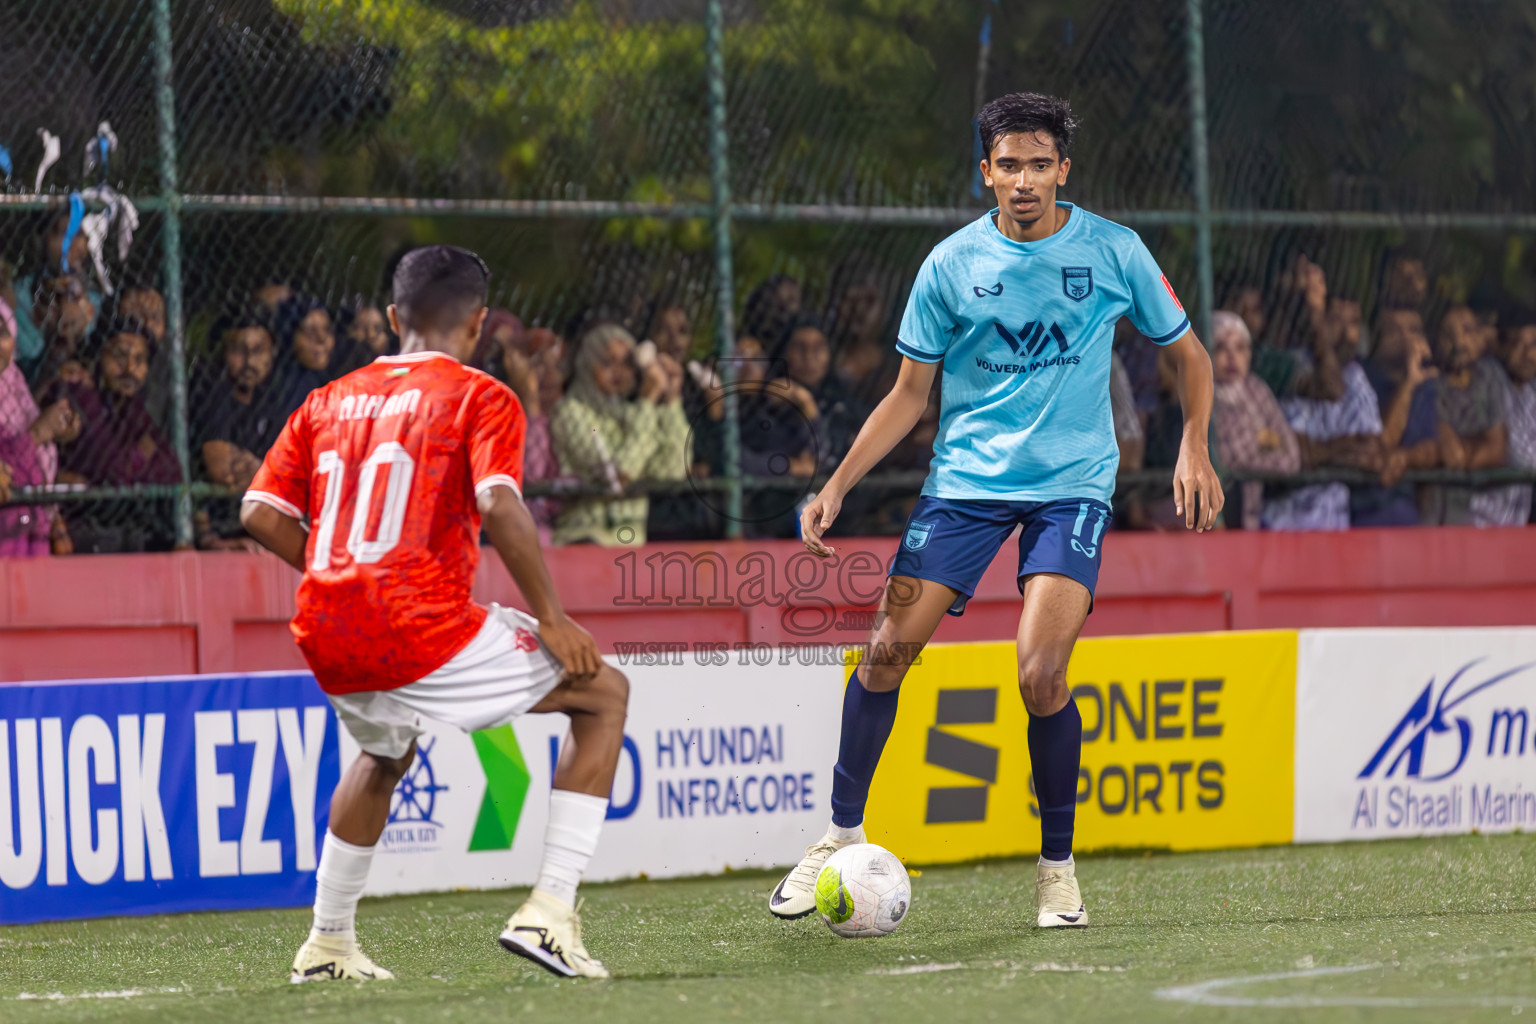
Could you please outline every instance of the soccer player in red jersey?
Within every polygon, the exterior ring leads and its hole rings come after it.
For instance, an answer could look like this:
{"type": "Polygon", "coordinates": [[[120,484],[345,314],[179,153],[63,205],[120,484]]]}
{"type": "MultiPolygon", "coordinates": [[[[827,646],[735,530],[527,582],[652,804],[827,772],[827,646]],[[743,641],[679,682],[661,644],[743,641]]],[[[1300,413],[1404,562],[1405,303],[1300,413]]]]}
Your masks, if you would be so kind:
{"type": "Polygon", "coordinates": [[[292,630],[320,685],[362,751],[336,786],[319,866],[313,927],[294,964],[290,980],[391,978],[358,949],[353,922],[374,849],[387,822],[392,792],[413,760],[423,715],[471,731],[500,726],[525,713],[565,712],[572,727],[554,776],[543,864],[533,892],[499,936],[502,946],[562,976],[608,977],[605,967],[586,952],[574,903],[580,876],[596,847],[623,739],[629,683],[621,673],[604,663],[590,634],[566,616],[541,555],[534,521],[520,499],[526,424],[521,405],[509,387],[462,363],[473,352],[485,318],[489,272],[481,258],[459,248],[432,246],[408,252],[395,271],[389,318],[403,349],[312,392],[288,422],[243,499],[242,521],[251,536],[303,573],[292,630]],[[534,612],[475,604],[471,595],[482,526],[534,612]]]}

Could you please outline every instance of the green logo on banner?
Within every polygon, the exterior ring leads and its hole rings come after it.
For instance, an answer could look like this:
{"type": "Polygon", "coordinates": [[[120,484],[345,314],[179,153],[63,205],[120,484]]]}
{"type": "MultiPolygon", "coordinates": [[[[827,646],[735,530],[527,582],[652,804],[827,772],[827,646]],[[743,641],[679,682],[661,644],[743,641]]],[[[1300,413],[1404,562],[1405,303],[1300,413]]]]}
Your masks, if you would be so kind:
{"type": "Polygon", "coordinates": [[[487,786],[469,846],[469,852],[509,850],[514,842],[517,827],[530,784],[530,775],[512,726],[505,726],[470,734],[487,780],[487,786]]]}

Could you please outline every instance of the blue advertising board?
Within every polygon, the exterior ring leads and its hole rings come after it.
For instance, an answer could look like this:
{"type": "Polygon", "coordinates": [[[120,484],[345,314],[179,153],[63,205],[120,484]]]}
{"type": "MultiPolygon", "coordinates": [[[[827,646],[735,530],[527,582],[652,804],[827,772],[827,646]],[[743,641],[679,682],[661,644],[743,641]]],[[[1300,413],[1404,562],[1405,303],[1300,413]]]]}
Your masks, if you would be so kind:
{"type": "Polygon", "coordinates": [[[0,925],[101,916],[309,905],[313,900],[315,868],[340,767],[338,723],[325,697],[308,672],[0,685],[0,925]]]}

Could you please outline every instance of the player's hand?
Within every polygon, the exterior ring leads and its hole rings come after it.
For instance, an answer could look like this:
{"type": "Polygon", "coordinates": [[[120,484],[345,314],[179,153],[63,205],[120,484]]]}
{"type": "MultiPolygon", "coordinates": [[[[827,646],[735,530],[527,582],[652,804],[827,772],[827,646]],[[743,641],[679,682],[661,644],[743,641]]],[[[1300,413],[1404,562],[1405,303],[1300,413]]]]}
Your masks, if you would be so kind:
{"type": "Polygon", "coordinates": [[[1193,448],[1187,439],[1182,445],[1175,470],[1173,483],[1176,513],[1184,518],[1187,528],[1202,532],[1213,529],[1224,503],[1224,494],[1219,480],[1211,463],[1208,452],[1203,445],[1193,448]]]}
{"type": "Polygon", "coordinates": [[[568,675],[587,676],[594,674],[602,667],[603,662],[595,642],[589,632],[572,620],[562,615],[559,619],[540,620],[540,638],[566,670],[568,675]]]}
{"type": "Polygon", "coordinates": [[[827,557],[835,553],[835,549],[822,543],[821,539],[823,534],[834,522],[841,508],[841,495],[825,490],[814,498],[802,511],[800,521],[802,539],[807,549],[820,557],[827,557]]]}

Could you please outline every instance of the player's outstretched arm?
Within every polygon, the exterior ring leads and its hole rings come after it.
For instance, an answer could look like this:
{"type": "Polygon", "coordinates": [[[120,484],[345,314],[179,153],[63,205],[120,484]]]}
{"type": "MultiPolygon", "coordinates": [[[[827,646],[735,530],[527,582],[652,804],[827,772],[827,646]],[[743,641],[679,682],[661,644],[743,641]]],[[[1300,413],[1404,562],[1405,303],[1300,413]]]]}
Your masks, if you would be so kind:
{"type": "Polygon", "coordinates": [[[541,553],[536,524],[520,497],[508,486],[495,486],[479,494],[477,501],[484,529],[529,604],[529,610],[540,623],[540,638],[571,675],[581,676],[597,673],[603,663],[595,641],[585,629],[566,616],[541,553]]]}
{"type": "Polygon", "coordinates": [[[1168,346],[1177,366],[1178,386],[1184,422],[1183,435],[1173,481],[1176,513],[1185,518],[1186,527],[1201,532],[1213,528],[1224,503],[1224,492],[1210,459],[1209,434],[1214,387],[1212,367],[1209,355],[1192,330],[1168,346]]]}
{"type": "Polygon", "coordinates": [[[802,538],[809,551],[822,557],[830,556],[836,550],[821,543],[822,534],[831,526],[840,510],[843,497],[912,430],[925,410],[934,380],[940,364],[922,362],[903,356],[898,378],[891,392],[884,397],[865,421],[849,451],[827,483],[801,513],[802,538]]]}
{"type": "Polygon", "coordinates": [[[263,502],[248,500],[242,503],[240,519],[245,531],[265,548],[275,553],[293,567],[301,572],[305,570],[305,552],[307,541],[307,533],[300,521],[263,502]]]}

